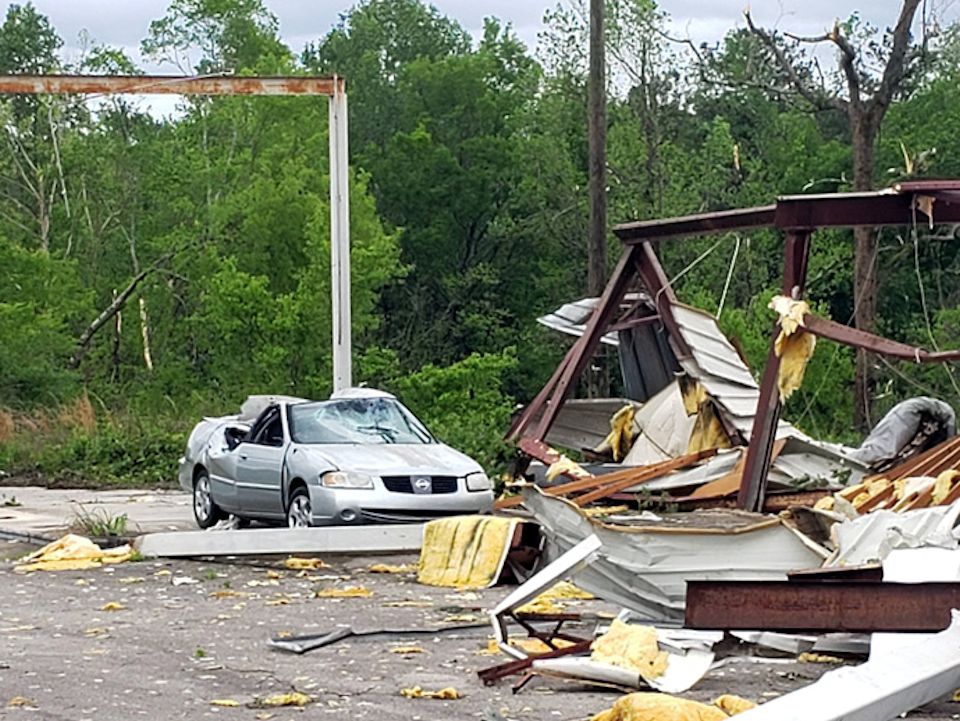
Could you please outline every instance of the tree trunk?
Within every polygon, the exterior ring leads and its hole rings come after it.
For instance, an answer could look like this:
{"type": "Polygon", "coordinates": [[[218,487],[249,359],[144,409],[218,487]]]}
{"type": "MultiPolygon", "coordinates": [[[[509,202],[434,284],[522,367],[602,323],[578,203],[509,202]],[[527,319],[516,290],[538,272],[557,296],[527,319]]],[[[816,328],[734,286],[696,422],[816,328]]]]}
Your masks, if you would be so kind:
{"type": "Polygon", "coordinates": [[[588,293],[592,296],[599,296],[604,289],[606,270],[606,199],[605,144],[606,126],[605,93],[604,0],[590,0],[590,34],[588,95],[589,179],[590,213],[588,232],[588,293]]]}
{"type": "MultiPolygon", "coordinates": [[[[877,236],[872,227],[855,227],[854,232],[854,326],[869,333],[875,330],[877,307],[877,283],[876,272],[877,236]]],[[[873,189],[873,161],[876,127],[862,107],[851,106],[850,114],[853,154],[853,191],[868,191],[873,189]]],[[[854,409],[854,426],[861,431],[867,430],[872,424],[871,408],[873,385],[869,354],[858,348],[856,355],[854,409]]]]}

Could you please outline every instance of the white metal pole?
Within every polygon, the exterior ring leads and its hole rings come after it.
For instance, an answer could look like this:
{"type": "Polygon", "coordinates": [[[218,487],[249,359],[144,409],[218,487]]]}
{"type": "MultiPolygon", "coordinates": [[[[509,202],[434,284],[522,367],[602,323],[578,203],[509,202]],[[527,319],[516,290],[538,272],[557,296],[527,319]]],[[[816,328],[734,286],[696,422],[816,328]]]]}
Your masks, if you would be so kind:
{"type": "Polygon", "coordinates": [[[333,388],[334,392],[350,387],[352,383],[351,312],[351,290],[349,224],[348,147],[347,122],[347,97],[342,84],[335,77],[334,92],[329,102],[330,188],[331,223],[332,327],[333,351],[333,388]]]}

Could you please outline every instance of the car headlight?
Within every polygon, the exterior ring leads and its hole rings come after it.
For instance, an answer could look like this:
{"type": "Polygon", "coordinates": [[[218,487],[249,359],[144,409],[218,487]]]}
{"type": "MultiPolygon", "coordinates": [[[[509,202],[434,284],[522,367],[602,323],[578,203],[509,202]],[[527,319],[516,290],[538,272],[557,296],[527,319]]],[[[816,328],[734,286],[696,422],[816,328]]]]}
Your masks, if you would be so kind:
{"type": "Polygon", "coordinates": [[[485,473],[481,472],[466,475],[466,486],[468,491],[484,491],[491,490],[493,486],[491,481],[485,473]]]}
{"type": "Polygon", "coordinates": [[[321,475],[321,485],[328,488],[369,489],[374,488],[374,477],[366,473],[338,471],[331,471],[321,475]]]}

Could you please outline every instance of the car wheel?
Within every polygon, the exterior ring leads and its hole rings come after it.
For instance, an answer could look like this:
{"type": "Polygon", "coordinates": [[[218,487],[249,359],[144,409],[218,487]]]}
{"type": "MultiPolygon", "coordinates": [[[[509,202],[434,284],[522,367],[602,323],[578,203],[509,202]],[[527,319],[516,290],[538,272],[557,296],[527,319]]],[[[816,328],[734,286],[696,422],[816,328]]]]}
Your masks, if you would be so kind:
{"type": "Polygon", "coordinates": [[[291,528],[303,528],[312,526],[312,513],[310,496],[306,488],[298,487],[292,494],[287,511],[287,525],[291,528]]]}
{"type": "Polygon", "coordinates": [[[210,480],[206,470],[201,470],[194,483],[193,496],[193,509],[196,522],[201,529],[206,529],[214,525],[224,518],[225,514],[213,499],[210,480]]]}

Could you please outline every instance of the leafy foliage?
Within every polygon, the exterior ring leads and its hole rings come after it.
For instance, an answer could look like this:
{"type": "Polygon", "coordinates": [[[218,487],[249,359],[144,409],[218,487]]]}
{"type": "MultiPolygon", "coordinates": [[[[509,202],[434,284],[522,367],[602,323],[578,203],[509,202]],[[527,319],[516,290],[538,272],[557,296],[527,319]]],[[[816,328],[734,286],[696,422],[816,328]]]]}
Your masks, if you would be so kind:
{"type": "MultiPolygon", "coordinates": [[[[0,100],[0,408],[0,466],[70,481],[170,483],[186,433],[198,415],[232,411],[248,392],[284,392],[323,398],[330,390],[330,263],[327,108],[324,98],[186,98],[173,118],[154,118],[124,98],[108,98],[94,111],[74,98],[22,96],[0,100]],[[86,328],[134,278],[142,276],[128,302],[95,332],[78,369],[69,363],[86,328]],[[85,393],[96,400],[97,420],[79,424],[62,420],[85,393]]],[[[348,79],[350,95],[352,293],[356,380],[395,391],[439,436],[496,470],[508,453],[501,439],[515,405],[533,398],[569,344],[535,325],[536,317],[582,295],[586,270],[586,16],[575,2],[548,11],[536,56],[508,26],[490,18],[478,38],[422,0],[362,0],[337,25],[302,49],[286,47],[264,0],[174,0],[151,25],[142,46],[147,56],[190,73],[340,73],[348,79]]],[[[608,200],[612,222],[768,203],[778,194],[848,190],[851,165],[850,129],[842,112],[812,112],[803,99],[769,91],[782,82],[767,49],[745,30],[733,30],[700,66],[662,37],[667,18],[650,0],[609,0],[608,200]]],[[[716,314],[757,375],[763,369],[774,319],[766,304],[779,287],[783,241],[771,231],[662,244],[660,255],[681,299],[716,314]]],[[[960,346],[960,240],[952,228],[885,230],[878,259],[882,331],[900,340],[940,347],[960,346]]],[[[879,176],[960,175],[958,32],[948,27],[931,64],[910,60],[915,72],[890,109],[876,149],[879,176]]],[[[95,45],[71,68],[58,55],[63,40],[30,4],[10,6],[0,30],[0,72],[140,72],[120,49],[95,45]]],[[[822,342],[786,415],[812,435],[855,442],[851,429],[851,351],[822,342]]],[[[838,231],[816,235],[807,294],[817,312],[848,323],[854,311],[851,234],[838,231]]],[[[960,402],[958,382],[943,367],[879,366],[878,409],[920,392],[960,402]]],[[[852,18],[845,30],[869,56],[887,41],[852,18]]],[[[585,387],[602,385],[611,364],[602,358],[585,387]]],[[[808,56],[795,56],[804,74],[817,71],[808,56]]]]}

